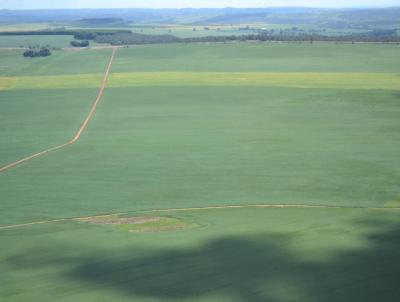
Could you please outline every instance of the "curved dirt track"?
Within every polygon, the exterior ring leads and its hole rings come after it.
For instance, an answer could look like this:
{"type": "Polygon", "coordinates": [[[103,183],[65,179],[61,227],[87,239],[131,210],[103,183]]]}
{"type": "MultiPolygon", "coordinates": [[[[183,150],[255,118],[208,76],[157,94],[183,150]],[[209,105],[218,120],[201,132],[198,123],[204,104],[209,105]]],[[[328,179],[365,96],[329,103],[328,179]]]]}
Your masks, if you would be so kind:
{"type": "Polygon", "coordinates": [[[63,218],[50,220],[46,220],[20,224],[0,226],[0,230],[13,229],[37,225],[61,222],[72,221],[81,221],[85,219],[94,218],[98,218],[110,216],[131,214],[136,213],[172,212],[195,211],[206,210],[229,209],[256,208],[276,208],[280,209],[284,208],[286,209],[291,208],[314,209],[348,209],[371,210],[389,210],[400,211],[400,208],[369,207],[365,207],[325,205],[318,205],[296,204],[257,204],[253,205],[235,205],[217,206],[199,207],[177,208],[156,209],[150,210],[141,210],[129,212],[125,212],[113,213],[91,216],[76,217],[70,218],[63,218]]]}
{"type": "Polygon", "coordinates": [[[63,148],[73,144],[77,142],[87,127],[104,93],[115,56],[116,54],[117,48],[113,46],[112,52],[101,86],[98,94],[88,114],[75,136],[69,141],[63,144],[47,149],[24,158],[17,161],[4,166],[0,168],[0,173],[15,167],[30,160],[40,157],[49,153],[63,148]]]}

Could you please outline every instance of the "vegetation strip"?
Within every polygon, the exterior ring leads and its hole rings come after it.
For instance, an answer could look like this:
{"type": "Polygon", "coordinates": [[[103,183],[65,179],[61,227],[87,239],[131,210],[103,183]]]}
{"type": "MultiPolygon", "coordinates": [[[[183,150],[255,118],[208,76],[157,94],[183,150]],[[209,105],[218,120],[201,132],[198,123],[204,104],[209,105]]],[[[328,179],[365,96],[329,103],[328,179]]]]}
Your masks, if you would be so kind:
{"type": "Polygon", "coordinates": [[[194,211],[207,210],[230,209],[253,208],[275,208],[282,209],[292,208],[315,209],[349,209],[372,210],[400,210],[400,208],[396,207],[387,207],[389,208],[381,207],[344,206],[326,205],[318,205],[296,204],[259,204],[255,205],[238,205],[218,206],[198,207],[176,208],[145,210],[134,211],[130,212],[105,214],[101,215],[79,217],[67,218],[63,218],[51,220],[47,220],[14,225],[0,226],[0,230],[12,229],[36,225],[54,223],[58,222],[73,221],[85,221],[91,219],[103,218],[121,215],[125,215],[131,213],[143,213],[166,212],[177,212],[194,211]]]}
{"type": "MultiPolygon", "coordinates": [[[[132,72],[130,73],[113,73],[109,75],[108,87],[150,87],[173,86],[259,86],[282,87],[303,88],[310,89],[314,88],[339,89],[371,89],[400,90],[399,74],[395,73],[367,73],[353,72],[349,73],[339,72],[232,72],[132,72]]],[[[96,87],[101,74],[81,74],[79,75],[69,75],[26,77],[0,77],[0,90],[39,89],[82,88],[89,88],[96,87]]]]}
{"type": "Polygon", "coordinates": [[[93,104],[88,114],[83,123],[76,134],[73,139],[61,145],[57,146],[51,148],[32,155],[2,167],[0,167],[0,173],[17,166],[28,161],[65,147],[73,144],[78,141],[81,136],[83,132],[86,128],[96,110],[97,106],[103,95],[109,76],[116,53],[117,48],[113,48],[111,57],[109,62],[98,94],[96,99],[93,104]]]}
{"type": "Polygon", "coordinates": [[[260,86],[284,87],[303,88],[324,88],[347,89],[375,89],[400,90],[399,74],[393,73],[366,73],[320,72],[138,72],[136,73],[113,73],[110,77],[109,87],[153,86],[260,86]]]}

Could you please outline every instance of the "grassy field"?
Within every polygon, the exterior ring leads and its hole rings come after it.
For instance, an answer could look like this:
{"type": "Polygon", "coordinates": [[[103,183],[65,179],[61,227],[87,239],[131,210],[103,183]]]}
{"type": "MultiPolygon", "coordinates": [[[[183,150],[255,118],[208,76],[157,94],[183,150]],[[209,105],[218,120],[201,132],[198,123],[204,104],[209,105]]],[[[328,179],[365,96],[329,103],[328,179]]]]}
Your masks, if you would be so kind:
{"type": "Polygon", "coordinates": [[[0,294],[4,301],[176,301],[232,301],[243,302],[274,301],[396,301],[400,297],[398,289],[399,255],[400,244],[398,211],[381,211],[349,209],[229,209],[160,213],[184,221],[197,223],[198,227],[179,231],[132,233],[117,227],[76,222],[68,222],[0,232],[0,238],[4,244],[0,252],[1,282],[0,294]]]}
{"type": "Polygon", "coordinates": [[[0,36],[0,47],[26,47],[40,45],[49,45],[52,47],[62,48],[65,47],[69,47],[70,45],[69,43],[73,40],[73,36],[64,36],[32,35],[22,35],[18,36],[0,36]]]}
{"type": "Polygon", "coordinates": [[[354,206],[384,206],[399,199],[400,166],[397,162],[399,133],[398,96],[394,91],[318,90],[258,87],[170,87],[157,89],[142,87],[138,88],[109,88],[87,132],[76,146],[52,154],[0,175],[3,201],[3,225],[45,219],[153,208],[230,204],[281,203],[336,204],[354,206]],[[15,180],[25,191],[14,190],[15,180]],[[15,211],[22,206],[30,208],[27,212],[15,211]],[[40,204],[28,202],[33,199],[40,200],[40,204]]]}
{"type": "Polygon", "coordinates": [[[49,23],[42,22],[34,23],[17,23],[11,22],[9,23],[5,22],[1,22],[0,25],[0,31],[11,32],[18,31],[22,31],[41,30],[48,29],[56,27],[58,27],[61,25],[54,26],[53,24],[49,23]]]}
{"type": "MultiPolygon", "coordinates": [[[[190,86],[256,86],[279,87],[302,88],[355,89],[365,89],[372,90],[377,89],[392,90],[396,91],[400,89],[399,74],[387,73],[307,73],[296,72],[288,73],[271,72],[267,73],[263,72],[155,72],[138,72],[136,73],[114,73],[110,78],[108,87],[158,87],[173,86],[177,87],[190,86]]],[[[102,77],[102,74],[82,74],[78,75],[45,76],[15,77],[0,77],[0,90],[43,89],[78,88],[85,88],[98,87],[102,77]]]]}
{"type": "Polygon", "coordinates": [[[134,32],[142,34],[155,35],[172,35],[183,38],[195,37],[214,36],[222,36],[239,35],[256,33],[256,30],[239,31],[237,26],[199,26],[175,25],[163,26],[161,27],[156,25],[143,27],[139,25],[138,27],[134,26],[130,29],[134,32]]]}
{"type": "Polygon", "coordinates": [[[399,46],[395,45],[361,45],[322,43],[309,44],[285,43],[234,43],[230,44],[173,44],[156,47],[150,45],[138,46],[120,50],[114,66],[114,72],[164,71],[227,72],[348,72],[381,72],[398,73],[400,69],[400,63],[398,59],[399,46]]]}
{"type": "Polygon", "coordinates": [[[4,165],[56,145],[61,144],[72,138],[82,122],[96,96],[97,89],[81,89],[37,90],[24,90],[1,92],[0,103],[0,127],[2,130],[0,133],[0,166],[4,165]]]}
{"type": "Polygon", "coordinates": [[[104,73],[107,62],[110,56],[110,51],[104,50],[65,51],[54,51],[50,57],[46,58],[24,58],[21,51],[0,50],[0,76],[2,77],[6,76],[19,77],[28,76],[65,75],[72,75],[93,73],[100,74],[104,73]]]}
{"type": "MultiPolygon", "coordinates": [[[[0,174],[0,283],[0,300],[8,301],[303,301],[399,301],[398,276],[400,269],[400,162],[398,158],[400,147],[400,108],[398,47],[387,45],[281,44],[239,44],[150,45],[118,50],[109,85],[89,127],[77,144],[39,158],[0,174]],[[69,219],[118,212],[122,216],[155,216],[161,219],[142,225],[119,225],[92,223],[92,219],[69,219]],[[259,208],[251,207],[178,211],[161,209],[255,204],[312,206],[259,208]],[[55,219],[63,221],[7,229],[7,226],[55,219]]],[[[58,53],[45,60],[23,59],[17,51],[3,51],[0,61],[0,129],[0,165],[50,145],[65,142],[79,127],[93,100],[110,54],[109,50],[58,53]]]]}
{"type": "Polygon", "coordinates": [[[260,23],[247,23],[232,25],[172,25],[174,24],[162,26],[156,25],[152,26],[148,25],[143,26],[139,25],[134,25],[131,29],[132,31],[137,33],[155,35],[168,34],[184,38],[193,37],[216,36],[244,35],[253,34],[258,34],[260,30],[275,30],[276,33],[282,30],[290,30],[294,27],[304,33],[317,33],[334,36],[365,32],[367,29],[345,28],[333,28],[310,24],[296,24],[296,27],[292,24],[275,24],[259,22],[260,23]],[[245,30],[242,29],[248,27],[250,28],[245,30]]]}

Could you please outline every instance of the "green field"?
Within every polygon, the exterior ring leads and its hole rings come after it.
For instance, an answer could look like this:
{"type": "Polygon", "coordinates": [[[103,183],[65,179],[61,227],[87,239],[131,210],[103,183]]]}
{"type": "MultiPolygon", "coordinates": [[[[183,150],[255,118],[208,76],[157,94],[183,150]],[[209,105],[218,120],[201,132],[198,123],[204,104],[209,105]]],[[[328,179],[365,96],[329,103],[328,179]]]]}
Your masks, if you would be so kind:
{"type": "MultiPolygon", "coordinates": [[[[161,87],[172,86],[176,87],[191,86],[256,86],[302,88],[351,89],[349,90],[362,89],[374,90],[379,89],[396,91],[400,89],[399,74],[387,73],[310,73],[293,72],[291,73],[266,72],[167,72],[139,72],[135,73],[114,73],[111,75],[108,87],[161,87]]],[[[1,77],[0,80],[1,85],[0,90],[45,89],[76,88],[85,88],[98,87],[102,77],[102,74],[81,74],[79,75],[43,76],[31,77],[1,77]]]]}
{"type": "Polygon", "coordinates": [[[230,26],[196,26],[184,25],[150,26],[139,26],[134,26],[130,29],[134,32],[142,34],[155,35],[172,35],[183,38],[195,37],[216,36],[239,35],[256,33],[256,30],[240,31],[239,32],[238,27],[230,26]]]}
{"type": "Polygon", "coordinates": [[[24,90],[5,92],[1,92],[1,98],[0,127],[2,130],[0,133],[0,166],[4,165],[56,145],[61,144],[72,138],[85,117],[90,105],[95,98],[97,91],[96,89],[62,89],[58,90],[24,90]]]}
{"type": "Polygon", "coordinates": [[[355,45],[347,44],[317,43],[311,45],[307,43],[302,44],[292,43],[246,43],[216,44],[207,43],[203,44],[166,44],[161,47],[155,47],[151,45],[135,46],[119,50],[118,59],[113,67],[114,72],[188,71],[201,72],[332,72],[346,72],[399,73],[400,65],[398,58],[399,47],[395,45],[365,45],[359,44],[355,45]]]}
{"type": "Polygon", "coordinates": [[[10,22],[1,22],[0,25],[0,31],[9,32],[21,31],[42,30],[48,29],[56,27],[58,27],[61,25],[54,26],[54,25],[50,23],[40,22],[35,23],[31,22],[27,23],[23,23],[19,22],[20,23],[10,22]]]}
{"type": "Polygon", "coordinates": [[[0,50],[0,77],[9,76],[13,77],[17,76],[18,77],[30,76],[35,77],[39,76],[70,75],[88,74],[93,73],[101,74],[104,72],[106,64],[111,53],[103,50],[99,50],[65,51],[54,51],[50,57],[46,58],[24,58],[22,55],[23,51],[0,50]]]}
{"type": "Polygon", "coordinates": [[[399,259],[399,211],[383,211],[344,209],[230,209],[224,210],[173,212],[167,214],[183,220],[197,222],[198,227],[180,231],[147,233],[132,233],[109,226],[102,226],[73,222],[4,231],[0,233],[2,244],[0,267],[2,286],[0,292],[4,301],[224,301],[256,301],[397,301],[399,297],[398,287],[399,259]]]}
{"type": "Polygon", "coordinates": [[[52,47],[62,48],[65,47],[69,47],[70,45],[69,43],[73,40],[73,36],[59,36],[53,35],[55,36],[39,35],[20,35],[16,36],[0,36],[0,47],[27,47],[39,45],[49,45],[52,47]]]}
{"type": "MultiPolygon", "coordinates": [[[[87,130],[76,144],[28,162],[0,174],[0,301],[34,301],[312,301],[399,301],[400,247],[400,97],[398,45],[357,45],[268,43],[238,44],[190,44],[137,46],[118,50],[105,94],[87,130]],[[116,225],[75,218],[118,213],[122,217],[155,217],[159,220],[137,225],[116,225]],[[177,209],[241,205],[237,208],[177,209]],[[8,228],[13,225],[58,220],[53,222],[8,228]],[[258,203],[272,207],[252,207],[258,203]]],[[[80,126],[94,99],[110,54],[110,49],[75,52],[57,52],[48,59],[26,59],[17,51],[2,51],[0,58],[0,130],[0,166],[30,154],[67,141],[80,126]]]]}

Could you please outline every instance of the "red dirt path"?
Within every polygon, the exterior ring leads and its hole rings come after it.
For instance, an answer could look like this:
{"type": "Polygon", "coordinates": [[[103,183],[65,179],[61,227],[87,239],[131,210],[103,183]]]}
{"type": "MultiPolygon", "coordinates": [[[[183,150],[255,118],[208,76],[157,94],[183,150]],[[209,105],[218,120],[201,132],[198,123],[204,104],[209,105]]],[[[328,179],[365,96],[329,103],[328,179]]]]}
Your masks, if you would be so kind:
{"type": "Polygon", "coordinates": [[[111,57],[109,62],[98,94],[96,99],[92,105],[90,110],[88,114],[83,123],[74,137],[69,141],[61,145],[56,146],[42,151],[31,155],[12,163],[5,165],[7,166],[0,167],[0,173],[15,167],[30,160],[40,157],[49,153],[63,148],[73,144],[77,142],[87,127],[96,110],[98,104],[102,98],[104,91],[106,87],[114,59],[116,54],[117,49],[116,47],[112,49],[111,57]]]}

